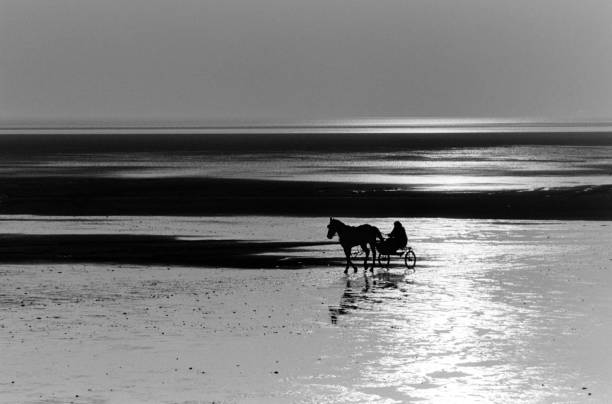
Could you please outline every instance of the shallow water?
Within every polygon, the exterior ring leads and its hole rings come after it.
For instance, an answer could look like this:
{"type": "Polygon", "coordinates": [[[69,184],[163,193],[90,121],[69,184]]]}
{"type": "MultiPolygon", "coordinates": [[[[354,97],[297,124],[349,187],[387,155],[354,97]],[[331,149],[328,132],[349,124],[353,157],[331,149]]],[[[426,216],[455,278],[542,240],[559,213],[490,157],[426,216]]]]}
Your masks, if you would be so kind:
{"type": "Polygon", "coordinates": [[[56,153],[42,156],[38,154],[30,160],[23,157],[0,156],[0,174],[15,176],[67,175],[124,177],[129,178],[200,177],[284,180],[282,181],[316,181],[379,184],[393,184],[403,188],[431,191],[479,191],[512,189],[517,190],[612,184],[612,146],[523,146],[431,149],[391,150],[384,152],[307,152],[211,154],[203,150],[163,153],[100,153],[78,154],[56,153]]]}
{"type": "MultiPolygon", "coordinates": [[[[370,403],[431,402],[605,402],[612,394],[608,376],[612,371],[612,348],[609,344],[612,320],[612,284],[611,222],[402,219],[419,259],[416,273],[406,275],[399,265],[366,279],[361,272],[345,277],[341,267],[319,267],[296,270],[235,270],[229,269],[92,265],[0,265],[0,402],[50,403],[75,401],[87,403],[158,402],[357,402],[370,403]]],[[[50,217],[0,217],[5,233],[53,233],[126,232],[220,238],[313,241],[324,239],[326,218],[242,217],[238,218],[90,217],[78,220],[50,217]]],[[[340,256],[339,245],[305,248],[290,254],[340,256]]],[[[345,219],[350,224],[369,222],[389,232],[392,219],[345,219]]]]}

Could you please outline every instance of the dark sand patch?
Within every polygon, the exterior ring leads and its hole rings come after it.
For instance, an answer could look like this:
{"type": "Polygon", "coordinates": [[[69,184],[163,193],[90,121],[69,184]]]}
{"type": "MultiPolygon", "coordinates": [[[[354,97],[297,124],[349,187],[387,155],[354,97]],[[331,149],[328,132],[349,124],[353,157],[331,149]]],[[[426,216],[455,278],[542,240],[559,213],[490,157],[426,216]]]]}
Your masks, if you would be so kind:
{"type": "Polygon", "coordinates": [[[147,235],[30,235],[0,235],[0,263],[101,263],[155,265],[170,265],[239,268],[274,268],[291,269],[317,265],[324,266],[340,262],[339,258],[303,256],[288,253],[300,248],[332,244],[328,242],[272,242],[237,240],[188,240],[169,236],[147,235]]]}
{"type": "Polygon", "coordinates": [[[540,189],[529,191],[457,192],[427,192],[402,188],[395,185],[310,182],[205,178],[161,178],[149,179],[84,177],[32,177],[22,178],[0,177],[0,214],[71,215],[289,215],[293,216],[418,217],[535,219],[583,219],[606,220],[612,219],[612,186],[586,186],[557,189],[540,189]]]}

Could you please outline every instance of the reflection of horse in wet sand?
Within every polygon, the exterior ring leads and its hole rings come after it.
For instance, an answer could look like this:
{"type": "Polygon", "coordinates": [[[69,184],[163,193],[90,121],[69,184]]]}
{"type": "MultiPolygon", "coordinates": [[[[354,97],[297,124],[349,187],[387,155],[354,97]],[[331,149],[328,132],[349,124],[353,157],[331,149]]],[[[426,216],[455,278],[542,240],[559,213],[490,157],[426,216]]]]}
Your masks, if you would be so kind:
{"type": "Polygon", "coordinates": [[[336,325],[340,316],[348,314],[353,311],[366,308],[372,304],[383,303],[386,296],[391,299],[395,300],[397,295],[387,295],[381,294],[381,290],[386,290],[400,289],[400,285],[414,284],[414,282],[407,280],[404,274],[400,274],[389,272],[382,272],[373,276],[371,281],[364,273],[363,280],[363,284],[357,279],[347,279],[345,286],[338,305],[332,305],[328,306],[331,323],[336,325]]]}
{"type": "Polygon", "coordinates": [[[370,284],[366,275],[364,277],[365,284],[364,288],[360,291],[353,289],[351,279],[347,279],[345,288],[340,300],[340,304],[337,306],[329,306],[329,313],[332,324],[337,324],[338,316],[346,314],[352,309],[358,309],[357,300],[367,298],[365,294],[370,290],[370,284]]]}
{"type": "Polygon", "coordinates": [[[376,251],[375,244],[377,239],[384,240],[382,235],[377,227],[366,224],[354,227],[345,224],[339,220],[331,218],[328,227],[327,239],[331,239],[338,233],[339,240],[346,256],[346,267],[344,273],[348,273],[349,266],[353,267],[355,274],[358,268],[351,262],[351,247],[360,246],[365,253],[364,264],[364,272],[367,271],[367,265],[370,249],[372,250],[372,263],[371,272],[373,272],[376,258],[376,251]]]}

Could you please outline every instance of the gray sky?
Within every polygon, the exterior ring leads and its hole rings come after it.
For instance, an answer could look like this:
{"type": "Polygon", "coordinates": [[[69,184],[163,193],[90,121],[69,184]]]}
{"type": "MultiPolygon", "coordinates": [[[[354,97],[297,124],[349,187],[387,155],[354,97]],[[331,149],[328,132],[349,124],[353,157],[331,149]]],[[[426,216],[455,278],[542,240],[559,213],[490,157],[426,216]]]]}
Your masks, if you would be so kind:
{"type": "Polygon", "coordinates": [[[263,0],[0,0],[0,126],[65,124],[93,122],[99,124],[187,122],[201,125],[298,123],[357,118],[478,118],[559,121],[612,120],[612,1],[606,0],[263,0]]]}

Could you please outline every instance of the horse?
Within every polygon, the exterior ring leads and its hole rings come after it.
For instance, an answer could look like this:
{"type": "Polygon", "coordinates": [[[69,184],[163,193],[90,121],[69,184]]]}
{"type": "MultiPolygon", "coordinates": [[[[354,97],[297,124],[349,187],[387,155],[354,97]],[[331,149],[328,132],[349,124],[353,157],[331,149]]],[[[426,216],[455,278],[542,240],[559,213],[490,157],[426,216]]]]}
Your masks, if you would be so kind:
{"type": "Polygon", "coordinates": [[[327,227],[328,229],[327,238],[332,239],[337,233],[339,238],[339,242],[343,248],[347,261],[344,273],[348,274],[349,265],[353,267],[355,274],[358,270],[351,260],[351,248],[359,245],[366,254],[364,261],[364,274],[367,270],[367,266],[370,248],[372,251],[372,266],[370,270],[373,274],[376,257],[376,242],[377,238],[383,241],[383,236],[377,227],[367,224],[361,225],[356,227],[347,225],[339,220],[330,217],[330,221],[327,227]],[[370,247],[368,250],[368,243],[370,247]]]}

